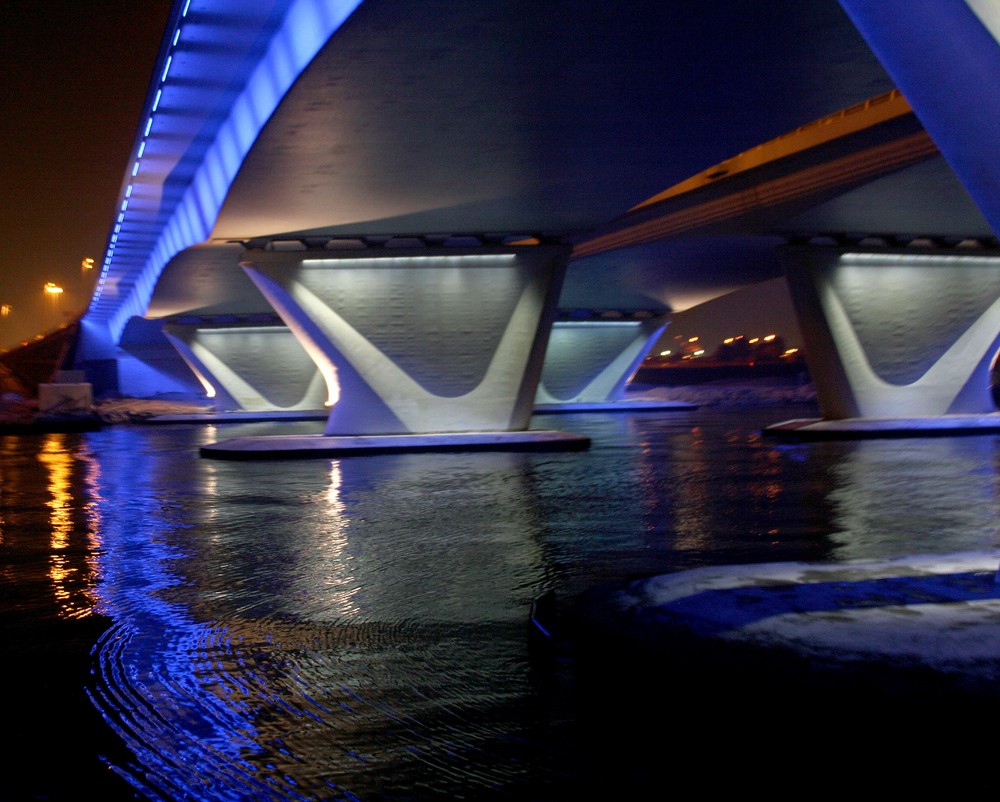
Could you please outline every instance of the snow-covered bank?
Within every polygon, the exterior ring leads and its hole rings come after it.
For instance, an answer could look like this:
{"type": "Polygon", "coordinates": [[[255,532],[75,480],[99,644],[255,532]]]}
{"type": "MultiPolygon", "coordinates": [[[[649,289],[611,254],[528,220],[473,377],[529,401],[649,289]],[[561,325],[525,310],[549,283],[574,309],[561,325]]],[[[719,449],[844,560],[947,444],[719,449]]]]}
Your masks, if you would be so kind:
{"type": "MultiPolygon", "coordinates": [[[[104,423],[122,423],[141,420],[160,415],[210,412],[212,408],[209,404],[185,401],[157,399],[124,398],[96,400],[91,410],[78,413],[83,416],[95,416],[104,423]]],[[[40,413],[37,399],[26,399],[14,394],[6,394],[0,398],[0,422],[9,423],[28,423],[35,419],[40,413]]],[[[68,413],[65,417],[72,417],[73,413],[68,413]]]]}
{"type": "Polygon", "coordinates": [[[95,404],[95,412],[105,423],[122,423],[142,420],[161,415],[191,414],[212,412],[213,408],[210,404],[175,400],[123,398],[98,400],[95,404]]]}

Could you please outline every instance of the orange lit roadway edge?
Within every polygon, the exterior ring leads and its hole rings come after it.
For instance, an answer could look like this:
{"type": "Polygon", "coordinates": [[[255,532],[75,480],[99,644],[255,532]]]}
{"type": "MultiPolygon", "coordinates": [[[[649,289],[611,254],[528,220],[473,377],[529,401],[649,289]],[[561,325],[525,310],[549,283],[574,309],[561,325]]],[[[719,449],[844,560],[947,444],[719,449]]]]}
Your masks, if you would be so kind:
{"type": "MultiPolygon", "coordinates": [[[[815,121],[725,161],[642,202],[593,236],[575,245],[572,256],[580,258],[695,231],[780,231],[781,223],[795,213],[894,172],[940,154],[935,145],[917,121],[908,102],[897,89],[815,121]]],[[[866,231],[862,234],[895,234],[891,232],[866,231]]]]}

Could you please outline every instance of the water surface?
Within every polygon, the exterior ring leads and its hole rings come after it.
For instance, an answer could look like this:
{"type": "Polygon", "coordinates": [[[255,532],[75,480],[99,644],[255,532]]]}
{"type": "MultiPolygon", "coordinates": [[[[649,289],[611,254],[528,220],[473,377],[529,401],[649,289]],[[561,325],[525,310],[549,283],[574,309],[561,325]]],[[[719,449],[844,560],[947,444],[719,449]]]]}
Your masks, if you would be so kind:
{"type": "Polygon", "coordinates": [[[531,600],[552,589],[563,606],[592,589],[647,575],[706,565],[784,560],[830,561],[991,548],[1000,544],[997,436],[784,444],[760,436],[767,423],[816,414],[811,408],[768,408],[535,416],[532,428],[559,428],[592,437],[590,450],[563,454],[410,454],[277,462],[232,462],[201,459],[197,448],[210,441],[251,434],[319,431],[319,424],[113,426],[99,432],[0,438],[0,610],[7,657],[2,673],[20,738],[7,748],[9,798],[77,798],[84,787],[106,799],[307,800],[550,800],[669,775],[705,748],[722,763],[732,751],[730,726],[707,744],[683,735],[684,688],[662,688],[678,719],[655,721],[657,749],[626,755],[614,729],[638,726],[614,687],[582,695],[571,661],[540,665],[528,648],[526,620],[531,600]]]}

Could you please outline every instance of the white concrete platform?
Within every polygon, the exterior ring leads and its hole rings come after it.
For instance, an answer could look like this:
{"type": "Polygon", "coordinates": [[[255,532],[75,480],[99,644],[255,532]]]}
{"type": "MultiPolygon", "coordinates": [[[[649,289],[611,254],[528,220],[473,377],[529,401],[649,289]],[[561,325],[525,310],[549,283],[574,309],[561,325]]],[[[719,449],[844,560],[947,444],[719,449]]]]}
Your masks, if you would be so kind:
{"type": "MultiPolygon", "coordinates": [[[[146,417],[142,422],[152,424],[210,423],[237,423],[291,421],[325,421],[329,416],[329,410],[285,411],[218,411],[162,414],[146,417]]],[[[600,411],[622,412],[675,410],[682,411],[698,409],[697,405],[679,401],[654,401],[628,401],[593,403],[555,404],[538,404],[534,409],[535,414],[566,413],[578,413],[600,411]]]]}
{"type": "Polygon", "coordinates": [[[199,423],[240,423],[286,421],[325,421],[329,416],[329,410],[309,411],[233,411],[186,413],[180,413],[156,415],[147,418],[142,422],[153,424],[199,423]]]}
{"type": "Polygon", "coordinates": [[[617,401],[615,402],[568,403],[556,403],[536,404],[534,410],[535,414],[601,412],[670,411],[668,410],[686,411],[698,409],[697,405],[681,401],[617,401]]]}
{"type": "Polygon", "coordinates": [[[646,637],[669,640],[671,634],[722,644],[795,655],[821,666],[877,665],[882,671],[895,669],[980,682],[991,688],[1000,678],[1000,584],[997,580],[1000,550],[902,557],[878,562],[814,563],[794,562],[700,568],[639,580],[609,596],[610,620],[626,622],[646,637]]]}
{"type": "Polygon", "coordinates": [[[792,440],[819,440],[973,435],[1000,433],[1000,412],[980,415],[946,415],[933,417],[895,418],[852,418],[832,420],[820,419],[794,419],[765,427],[763,433],[770,437],[792,440]]]}
{"type": "Polygon", "coordinates": [[[349,436],[311,435],[277,435],[240,437],[203,446],[200,450],[201,456],[217,459],[240,460],[291,459],[350,456],[410,452],[538,451],[576,451],[588,449],[591,438],[553,430],[516,431],[349,436]]]}

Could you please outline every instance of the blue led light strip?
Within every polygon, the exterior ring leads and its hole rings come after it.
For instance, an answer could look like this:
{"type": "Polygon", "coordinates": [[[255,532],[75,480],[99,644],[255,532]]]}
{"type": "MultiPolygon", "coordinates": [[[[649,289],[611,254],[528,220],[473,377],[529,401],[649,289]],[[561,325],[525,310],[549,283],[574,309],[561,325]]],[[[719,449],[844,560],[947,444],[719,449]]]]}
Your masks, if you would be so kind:
{"type": "MultiPolygon", "coordinates": [[[[124,294],[101,303],[103,283],[111,269],[114,243],[109,244],[98,286],[88,311],[102,317],[113,339],[117,339],[131,317],[144,314],[159,275],[171,258],[184,249],[203,241],[208,234],[238,168],[263,126],[296,78],[362,0],[292,0],[284,19],[272,37],[266,53],[247,76],[247,83],[205,154],[182,198],[171,209],[165,224],[141,266],[122,268],[130,273],[123,277],[124,294]]],[[[171,37],[174,44],[167,52],[154,100],[157,105],[175,50],[180,44],[181,21],[171,37]]],[[[152,110],[137,151],[136,165],[143,157],[148,139],[156,130],[156,118],[152,110]]],[[[129,197],[125,196],[117,222],[123,223],[129,197]]],[[[140,257],[134,248],[128,248],[126,257],[133,262],[140,257]]],[[[191,4],[186,1],[180,19],[184,19],[191,4]]],[[[137,175],[141,168],[133,166],[137,175]]]]}

